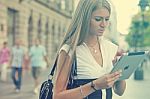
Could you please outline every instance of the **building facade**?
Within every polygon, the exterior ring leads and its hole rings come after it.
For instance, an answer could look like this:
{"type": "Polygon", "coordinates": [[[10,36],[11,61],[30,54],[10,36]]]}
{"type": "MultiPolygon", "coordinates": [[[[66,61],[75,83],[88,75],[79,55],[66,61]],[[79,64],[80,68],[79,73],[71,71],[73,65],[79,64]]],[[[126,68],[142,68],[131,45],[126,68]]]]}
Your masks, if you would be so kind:
{"type": "Polygon", "coordinates": [[[47,51],[50,57],[52,57],[54,51],[57,51],[57,49],[63,36],[67,29],[69,25],[71,18],[72,13],[74,10],[74,0],[0,0],[0,46],[2,45],[3,41],[8,41],[8,43],[11,47],[15,42],[15,39],[22,39],[23,42],[25,46],[29,48],[32,44],[33,39],[39,37],[42,43],[46,48],[47,51]]]}

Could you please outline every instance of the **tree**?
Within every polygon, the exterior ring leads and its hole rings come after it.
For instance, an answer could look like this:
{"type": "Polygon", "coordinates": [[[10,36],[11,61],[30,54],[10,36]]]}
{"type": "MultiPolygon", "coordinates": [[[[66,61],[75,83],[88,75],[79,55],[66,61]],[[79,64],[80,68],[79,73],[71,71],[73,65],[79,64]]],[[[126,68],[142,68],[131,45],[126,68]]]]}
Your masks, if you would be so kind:
{"type": "Polygon", "coordinates": [[[150,9],[148,12],[147,10],[144,14],[144,23],[142,19],[141,13],[139,13],[132,18],[131,26],[130,26],[129,30],[129,34],[127,35],[126,40],[128,43],[130,47],[145,47],[150,46],[150,22],[149,24],[150,20],[150,16],[149,18],[150,14],[150,9]]]}

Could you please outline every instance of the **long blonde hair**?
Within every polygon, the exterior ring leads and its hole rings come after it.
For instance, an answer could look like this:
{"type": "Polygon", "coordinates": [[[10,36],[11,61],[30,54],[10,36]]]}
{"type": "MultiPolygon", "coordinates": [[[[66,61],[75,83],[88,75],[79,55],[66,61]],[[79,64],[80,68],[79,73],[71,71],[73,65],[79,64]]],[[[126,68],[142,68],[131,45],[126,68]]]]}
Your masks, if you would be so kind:
{"type": "Polygon", "coordinates": [[[104,8],[108,9],[108,10],[111,14],[111,9],[110,5],[107,0],[80,0],[78,4],[77,8],[75,12],[70,25],[67,32],[66,33],[63,41],[60,47],[62,47],[62,45],[67,44],[71,46],[70,49],[71,47],[73,54],[75,50],[78,45],[82,44],[85,38],[88,34],[89,33],[90,21],[93,10],[94,11],[99,8],[104,8]]]}

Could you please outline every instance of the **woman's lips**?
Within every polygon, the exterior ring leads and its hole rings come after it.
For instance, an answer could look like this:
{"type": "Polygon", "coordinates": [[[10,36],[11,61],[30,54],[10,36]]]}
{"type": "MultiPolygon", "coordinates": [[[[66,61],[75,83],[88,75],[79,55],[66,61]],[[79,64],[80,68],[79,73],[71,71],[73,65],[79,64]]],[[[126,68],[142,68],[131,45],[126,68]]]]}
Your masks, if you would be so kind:
{"type": "Polygon", "coordinates": [[[103,30],[98,30],[99,33],[103,33],[105,31],[103,30]]]}

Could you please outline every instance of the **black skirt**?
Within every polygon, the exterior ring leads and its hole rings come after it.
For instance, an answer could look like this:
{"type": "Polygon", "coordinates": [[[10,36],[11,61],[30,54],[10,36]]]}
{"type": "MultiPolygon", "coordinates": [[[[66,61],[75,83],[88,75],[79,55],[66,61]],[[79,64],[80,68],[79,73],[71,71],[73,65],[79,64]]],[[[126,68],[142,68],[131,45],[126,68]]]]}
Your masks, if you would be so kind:
{"type": "MultiPolygon", "coordinates": [[[[69,89],[75,88],[88,83],[94,80],[95,79],[77,79],[79,80],[74,80],[73,83],[73,85],[69,85],[68,88],[69,89]]],[[[102,90],[98,90],[96,91],[85,98],[83,99],[102,99],[102,90]]],[[[112,88],[108,88],[110,89],[106,89],[106,99],[112,99],[112,88]]]]}

